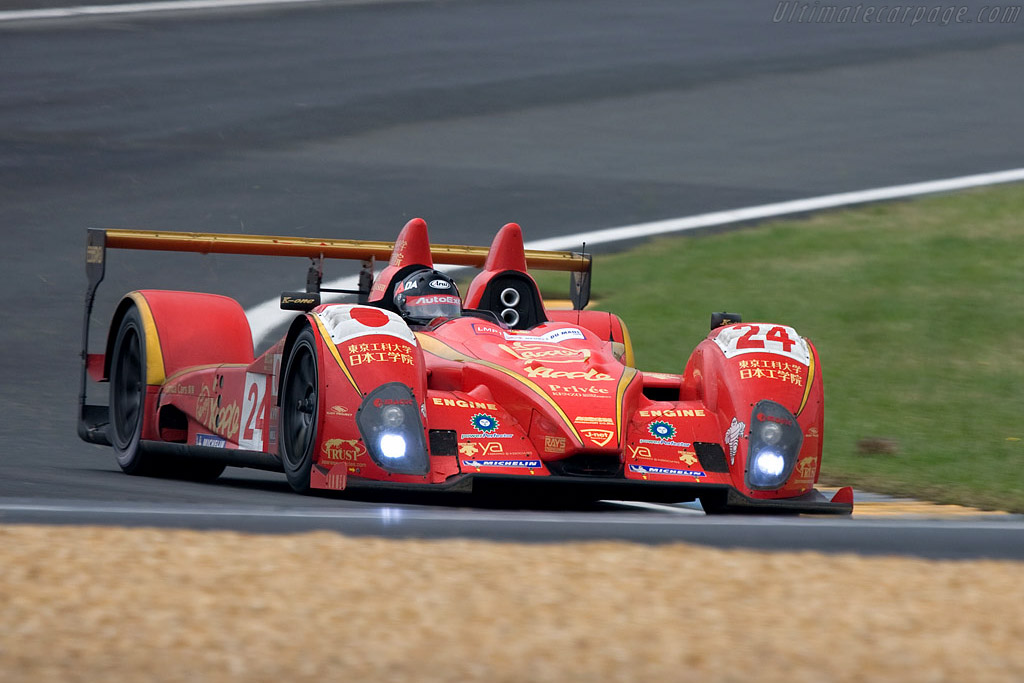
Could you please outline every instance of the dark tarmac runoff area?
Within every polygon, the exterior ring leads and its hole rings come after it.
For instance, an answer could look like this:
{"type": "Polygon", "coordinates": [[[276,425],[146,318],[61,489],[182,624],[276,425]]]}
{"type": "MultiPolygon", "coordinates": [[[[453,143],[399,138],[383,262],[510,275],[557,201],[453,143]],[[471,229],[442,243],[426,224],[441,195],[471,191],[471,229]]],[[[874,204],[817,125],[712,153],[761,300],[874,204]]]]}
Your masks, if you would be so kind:
{"type": "MultiPolygon", "coordinates": [[[[665,537],[759,547],[769,538],[791,547],[887,552],[908,538],[928,539],[921,556],[943,556],[942,547],[967,548],[968,556],[1021,558],[1019,521],[950,522],[943,530],[882,528],[883,522],[803,519],[775,523],[727,521],[651,509],[576,511],[495,511],[455,505],[294,496],[281,476],[230,468],[222,481],[205,485],[123,476],[109,450],[80,442],[75,427],[83,315],[85,230],[93,226],[388,240],[414,215],[426,218],[435,243],[488,244],[501,224],[519,222],[527,240],[835,193],[1023,167],[1024,23],[802,22],[774,16],[784,3],[572,0],[322,3],[252,8],[151,12],[49,19],[6,19],[3,12],[64,6],[63,2],[0,2],[0,287],[2,308],[0,382],[0,522],[136,524],[159,517],[175,526],[275,531],[329,528],[360,534],[450,536],[450,528],[487,537],[539,540],[609,537],[659,542],[665,537]],[[603,534],[588,519],[609,516],[603,534]]],[[[306,263],[299,259],[118,252],[112,255],[91,324],[97,345],[119,296],[136,288],[184,289],[233,295],[247,308],[305,284],[306,263]]],[[[328,278],[355,272],[350,264],[328,263],[328,278]]],[[[966,16],[977,17],[984,3],[968,3],[966,16]]]]}

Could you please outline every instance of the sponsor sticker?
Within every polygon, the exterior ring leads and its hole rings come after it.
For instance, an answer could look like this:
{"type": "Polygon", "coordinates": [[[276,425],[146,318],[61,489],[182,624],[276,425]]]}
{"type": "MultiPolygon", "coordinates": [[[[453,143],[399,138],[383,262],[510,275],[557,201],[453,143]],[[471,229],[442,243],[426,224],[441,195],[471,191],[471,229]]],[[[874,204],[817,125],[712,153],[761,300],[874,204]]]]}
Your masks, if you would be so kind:
{"type": "Polygon", "coordinates": [[[693,451],[683,450],[678,451],[680,461],[681,461],[688,465],[694,465],[698,460],[696,455],[693,451]]]}
{"type": "Polygon", "coordinates": [[[529,469],[539,468],[541,465],[541,460],[462,460],[461,462],[463,467],[472,467],[476,468],[487,467],[518,468],[529,469]]]}
{"type": "Polygon", "coordinates": [[[738,361],[740,379],[744,380],[759,379],[770,379],[792,384],[799,387],[804,385],[804,369],[798,364],[774,360],[758,359],[751,359],[738,361]]]}
{"type": "Polygon", "coordinates": [[[531,362],[540,360],[550,363],[576,363],[583,362],[590,358],[592,352],[588,349],[574,350],[547,343],[532,343],[517,341],[512,341],[510,345],[500,344],[499,349],[519,360],[525,362],[531,362]]]}
{"type": "Polygon", "coordinates": [[[241,410],[237,401],[227,404],[222,402],[219,388],[219,384],[215,386],[204,384],[201,388],[196,403],[196,419],[204,425],[217,431],[230,439],[237,435],[240,428],[241,410]]]}
{"type": "Polygon", "coordinates": [[[343,462],[351,463],[360,460],[367,452],[363,443],[358,439],[331,439],[324,442],[321,447],[321,460],[324,462],[336,463],[343,462]]]}
{"type": "Polygon", "coordinates": [[[734,465],[740,439],[743,437],[746,427],[745,423],[734,417],[728,430],[725,432],[724,439],[729,447],[730,459],[730,465],[734,465]]]}
{"type": "Polygon", "coordinates": [[[670,440],[676,435],[676,430],[674,426],[664,421],[656,421],[648,424],[648,430],[651,435],[660,440],[670,440]]]}
{"type": "Polygon", "coordinates": [[[499,422],[497,418],[491,415],[484,413],[476,413],[471,417],[470,422],[473,428],[480,432],[490,435],[498,430],[499,426],[499,422]]]}
{"type": "Polygon", "coordinates": [[[665,440],[640,439],[638,443],[653,444],[661,446],[669,446],[679,448],[688,448],[692,447],[692,443],[686,442],[681,442],[665,440]]]}
{"type": "Polygon", "coordinates": [[[637,446],[629,445],[628,447],[630,455],[633,459],[642,458],[648,458],[652,457],[651,450],[646,446],[637,446]]]}
{"type": "Polygon", "coordinates": [[[200,446],[214,448],[226,448],[226,440],[216,435],[197,433],[195,437],[195,445],[200,446]]]}
{"type": "Polygon", "coordinates": [[[817,455],[809,457],[803,458],[799,460],[796,466],[794,483],[804,484],[813,482],[814,475],[817,468],[818,460],[817,455]]]}
{"type": "Polygon", "coordinates": [[[579,416],[574,419],[574,423],[580,424],[614,425],[615,421],[611,418],[607,417],[601,417],[579,416]]]}
{"type": "Polygon", "coordinates": [[[369,342],[371,343],[347,344],[348,362],[349,367],[385,362],[406,365],[414,365],[413,349],[409,345],[401,343],[377,342],[369,342]]]}
{"type": "Polygon", "coordinates": [[[545,451],[549,453],[560,454],[565,452],[567,441],[565,437],[544,436],[544,445],[545,451]]]}
{"type": "Polygon", "coordinates": [[[642,417],[705,417],[706,413],[704,409],[670,409],[668,410],[641,410],[638,414],[642,417]]]}
{"type": "Polygon", "coordinates": [[[557,370],[543,366],[534,366],[524,368],[525,375],[530,378],[586,380],[593,382],[600,382],[613,381],[616,379],[610,375],[591,368],[585,371],[573,371],[557,370]]]}
{"type": "Polygon", "coordinates": [[[437,406],[450,407],[469,408],[477,410],[489,410],[494,411],[498,410],[498,406],[494,403],[475,401],[470,401],[459,399],[432,397],[432,403],[437,406]]]}
{"type": "Polygon", "coordinates": [[[572,339],[585,339],[585,335],[579,328],[563,328],[550,331],[541,335],[533,335],[503,330],[494,325],[473,323],[472,328],[475,334],[500,336],[509,341],[524,342],[551,343],[555,344],[572,339]]]}
{"type": "Polygon", "coordinates": [[[658,474],[676,476],[682,476],[699,478],[707,476],[703,471],[691,470],[684,470],[645,465],[630,464],[630,471],[635,473],[644,474],[658,474]]]}
{"type": "Polygon", "coordinates": [[[584,435],[600,447],[607,445],[615,435],[615,432],[610,430],[596,429],[581,429],[580,433],[584,435]]]}
{"type": "Polygon", "coordinates": [[[607,387],[570,385],[550,384],[547,388],[549,393],[553,396],[580,398],[601,398],[610,394],[610,389],[607,387]]]}

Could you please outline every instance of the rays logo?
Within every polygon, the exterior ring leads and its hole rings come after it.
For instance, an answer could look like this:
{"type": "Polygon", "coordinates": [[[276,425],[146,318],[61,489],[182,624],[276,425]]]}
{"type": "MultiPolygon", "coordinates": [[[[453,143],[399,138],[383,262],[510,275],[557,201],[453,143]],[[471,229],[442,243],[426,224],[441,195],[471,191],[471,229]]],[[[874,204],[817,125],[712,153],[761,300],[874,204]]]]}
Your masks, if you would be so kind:
{"type": "Polygon", "coordinates": [[[656,438],[662,440],[671,440],[675,435],[676,431],[673,425],[663,421],[657,421],[649,424],[648,427],[649,433],[656,438]]]}
{"type": "Polygon", "coordinates": [[[488,414],[478,413],[472,416],[470,421],[473,428],[482,433],[492,433],[498,430],[499,424],[498,419],[488,414]]]}

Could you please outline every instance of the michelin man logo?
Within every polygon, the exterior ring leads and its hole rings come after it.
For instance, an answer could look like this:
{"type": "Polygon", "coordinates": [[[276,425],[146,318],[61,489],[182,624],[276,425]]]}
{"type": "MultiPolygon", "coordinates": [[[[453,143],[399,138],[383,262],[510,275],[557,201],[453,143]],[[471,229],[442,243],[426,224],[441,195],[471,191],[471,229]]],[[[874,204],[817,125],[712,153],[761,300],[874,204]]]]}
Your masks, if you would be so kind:
{"type": "Polygon", "coordinates": [[[724,439],[729,446],[730,460],[730,465],[734,465],[736,454],[738,450],[739,441],[745,432],[746,426],[743,422],[738,420],[734,417],[729,429],[725,432],[724,439]]]}

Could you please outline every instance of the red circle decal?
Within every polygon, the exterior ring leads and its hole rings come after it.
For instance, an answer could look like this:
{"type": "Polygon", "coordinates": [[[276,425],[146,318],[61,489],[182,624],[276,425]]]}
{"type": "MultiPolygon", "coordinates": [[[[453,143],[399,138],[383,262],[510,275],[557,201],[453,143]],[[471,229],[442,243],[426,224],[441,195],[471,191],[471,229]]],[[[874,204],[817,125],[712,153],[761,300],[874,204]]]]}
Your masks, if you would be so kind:
{"type": "Polygon", "coordinates": [[[389,317],[382,311],[376,309],[364,308],[354,308],[350,310],[351,318],[369,327],[381,327],[385,325],[389,322],[389,317]]]}

